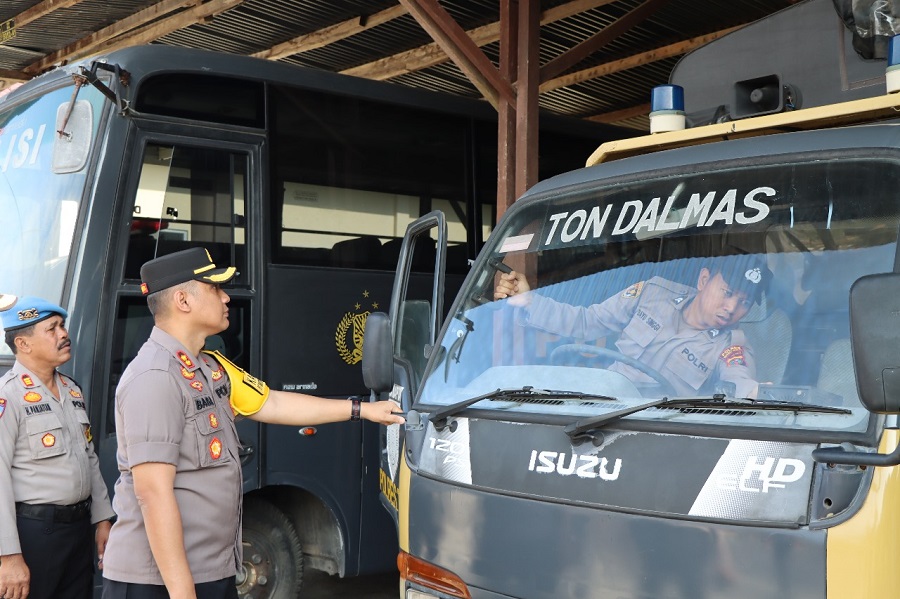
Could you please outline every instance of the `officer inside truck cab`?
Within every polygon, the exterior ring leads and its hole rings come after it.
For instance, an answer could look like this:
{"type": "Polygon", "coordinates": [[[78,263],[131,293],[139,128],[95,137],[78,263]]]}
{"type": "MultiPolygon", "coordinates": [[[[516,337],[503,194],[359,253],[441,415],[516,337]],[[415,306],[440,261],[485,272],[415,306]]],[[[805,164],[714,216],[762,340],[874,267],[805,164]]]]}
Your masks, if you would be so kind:
{"type": "MultiPolygon", "coordinates": [[[[754,353],[738,324],[760,297],[770,275],[764,263],[750,254],[711,260],[700,270],[695,287],[656,277],[636,283],[600,303],[585,307],[571,306],[530,291],[530,286],[523,274],[515,271],[500,276],[494,295],[495,299],[509,298],[510,304],[524,309],[522,324],[562,336],[591,340],[617,334],[616,349],[626,356],[637,359],[661,374],[679,395],[694,395],[725,390],[733,384],[735,397],[756,397],[758,386],[754,353]]],[[[653,382],[651,377],[622,362],[615,362],[608,369],[621,373],[637,384],[653,382]]]]}

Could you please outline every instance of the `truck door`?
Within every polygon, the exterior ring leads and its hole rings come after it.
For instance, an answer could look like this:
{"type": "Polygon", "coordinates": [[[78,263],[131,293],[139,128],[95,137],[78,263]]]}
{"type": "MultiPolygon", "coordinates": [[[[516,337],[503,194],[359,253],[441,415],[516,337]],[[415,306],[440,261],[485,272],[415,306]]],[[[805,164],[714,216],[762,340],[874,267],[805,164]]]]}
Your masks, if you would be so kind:
{"type": "MultiPolygon", "coordinates": [[[[123,372],[148,337],[154,323],[140,288],[140,268],[147,260],[193,247],[206,247],[216,265],[237,267],[238,273],[229,285],[229,329],[207,339],[207,348],[220,350],[237,364],[255,373],[259,367],[259,342],[252,323],[258,321],[257,295],[259,274],[253,267],[257,244],[248,221],[253,221],[259,190],[260,139],[250,134],[237,141],[233,135],[228,141],[212,138],[209,129],[184,127],[177,136],[151,129],[136,129],[133,158],[123,159],[117,216],[110,242],[110,306],[101,312],[110,342],[97,348],[107,373],[97,379],[105,382],[102,432],[99,444],[100,465],[108,484],[116,481],[115,388],[123,372]]],[[[241,456],[245,489],[259,486],[257,450],[259,433],[257,422],[244,419],[237,426],[243,447],[241,456]]]]}
{"type": "MultiPolygon", "coordinates": [[[[402,245],[392,292],[389,320],[391,325],[393,373],[393,388],[386,394],[406,412],[411,407],[424,372],[429,355],[435,345],[443,314],[447,227],[445,216],[441,211],[434,211],[411,223],[407,229],[402,245]]],[[[381,470],[379,476],[381,502],[397,523],[398,514],[398,482],[405,432],[403,425],[382,426],[381,470]]]]}

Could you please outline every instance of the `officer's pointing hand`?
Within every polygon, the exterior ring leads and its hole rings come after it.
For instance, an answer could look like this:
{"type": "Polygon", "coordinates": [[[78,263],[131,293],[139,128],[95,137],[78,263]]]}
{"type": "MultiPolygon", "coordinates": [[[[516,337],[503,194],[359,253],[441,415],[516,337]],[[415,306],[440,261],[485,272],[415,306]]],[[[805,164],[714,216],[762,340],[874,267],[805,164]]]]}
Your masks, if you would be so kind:
{"type": "Polygon", "coordinates": [[[374,403],[364,402],[360,404],[360,417],[367,420],[381,424],[387,425],[396,424],[404,424],[405,418],[399,414],[401,410],[393,401],[379,401],[374,403]]]}

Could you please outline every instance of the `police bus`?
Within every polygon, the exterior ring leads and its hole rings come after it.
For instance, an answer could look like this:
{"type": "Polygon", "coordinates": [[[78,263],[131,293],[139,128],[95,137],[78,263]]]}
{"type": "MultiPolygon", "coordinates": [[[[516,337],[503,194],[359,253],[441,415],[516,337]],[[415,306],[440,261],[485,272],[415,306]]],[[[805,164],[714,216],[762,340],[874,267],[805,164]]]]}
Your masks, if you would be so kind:
{"type": "MultiPolygon", "coordinates": [[[[650,135],[605,143],[591,155],[587,167],[538,183],[508,210],[476,260],[420,367],[407,359],[411,315],[422,311],[398,278],[389,312],[369,315],[362,372],[371,390],[402,403],[408,423],[385,430],[384,500],[399,524],[402,598],[509,598],[897,598],[896,558],[900,551],[900,422],[899,356],[900,270],[897,251],[900,226],[900,94],[896,94],[900,44],[889,43],[891,19],[861,11],[884,3],[807,0],[702,48],[683,58],[654,98],[650,135]]],[[[414,252],[430,227],[444,227],[438,214],[410,228],[406,251],[414,252]]]]}
{"type": "MultiPolygon", "coordinates": [[[[4,293],[41,296],[67,307],[75,357],[63,369],[75,377],[87,393],[97,449],[109,487],[117,480],[113,396],[121,373],[149,334],[152,323],[139,287],[140,266],[149,259],[190,247],[204,246],[218,263],[235,265],[239,272],[230,289],[230,328],[207,342],[276,388],[338,398],[366,394],[359,366],[366,314],[386,307],[405,227],[419,216],[437,208],[449,215],[446,267],[457,286],[496,218],[496,113],[485,103],[248,58],[165,46],[134,47],[54,70],[22,86],[0,99],[0,288],[4,293]]],[[[246,421],[237,424],[243,444],[245,565],[238,578],[241,597],[295,597],[305,567],[345,576],[392,569],[396,553],[396,529],[378,504],[378,427],[370,426],[277,427],[246,421]]],[[[558,117],[541,117],[541,176],[575,168],[611,128],[558,117]]],[[[8,369],[13,355],[3,346],[0,365],[8,369]]]]}

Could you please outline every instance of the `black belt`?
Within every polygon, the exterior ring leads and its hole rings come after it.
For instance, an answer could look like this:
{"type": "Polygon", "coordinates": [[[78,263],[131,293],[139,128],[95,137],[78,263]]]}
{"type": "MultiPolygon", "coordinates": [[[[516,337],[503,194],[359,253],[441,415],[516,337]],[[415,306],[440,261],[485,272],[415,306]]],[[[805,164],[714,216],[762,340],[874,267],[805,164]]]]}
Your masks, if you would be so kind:
{"type": "Polygon", "coordinates": [[[51,520],[58,523],[70,523],[79,521],[90,517],[91,509],[91,499],[87,499],[72,505],[66,506],[46,504],[37,505],[18,502],[15,504],[16,510],[16,514],[25,518],[40,520],[51,520]]]}

